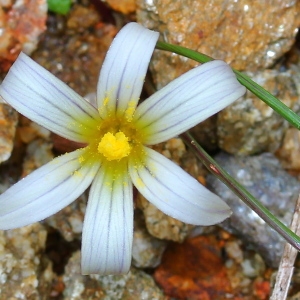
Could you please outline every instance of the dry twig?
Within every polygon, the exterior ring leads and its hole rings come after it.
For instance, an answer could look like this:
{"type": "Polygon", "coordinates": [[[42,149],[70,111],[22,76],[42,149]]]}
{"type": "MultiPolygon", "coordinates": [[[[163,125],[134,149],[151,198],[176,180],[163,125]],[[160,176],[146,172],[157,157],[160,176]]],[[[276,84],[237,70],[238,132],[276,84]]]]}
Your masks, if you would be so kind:
{"type": "MultiPolygon", "coordinates": [[[[287,297],[288,291],[293,273],[294,269],[294,264],[298,251],[288,243],[286,243],[282,257],[280,263],[276,278],[276,280],[273,292],[269,300],[285,300],[287,297]]],[[[296,204],[295,210],[290,228],[298,235],[300,234],[300,194],[296,204]]]]}

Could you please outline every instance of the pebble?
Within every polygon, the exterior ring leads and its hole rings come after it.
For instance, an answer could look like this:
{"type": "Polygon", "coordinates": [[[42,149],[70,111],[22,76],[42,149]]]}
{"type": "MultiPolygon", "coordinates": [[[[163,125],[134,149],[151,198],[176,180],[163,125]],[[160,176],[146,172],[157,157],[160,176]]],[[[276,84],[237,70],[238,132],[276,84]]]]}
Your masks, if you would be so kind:
{"type": "Polygon", "coordinates": [[[300,172],[300,154],[299,156],[300,150],[300,132],[298,129],[294,128],[290,128],[286,131],[281,147],[277,150],[276,155],[280,160],[282,164],[285,169],[300,172]]]}
{"type": "Polygon", "coordinates": [[[11,155],[14,145],[14,141],[18,119],[18,114],[10,105],[3,103],[0,102],[0,163],[5,161],[9,159],[11,155]]]}

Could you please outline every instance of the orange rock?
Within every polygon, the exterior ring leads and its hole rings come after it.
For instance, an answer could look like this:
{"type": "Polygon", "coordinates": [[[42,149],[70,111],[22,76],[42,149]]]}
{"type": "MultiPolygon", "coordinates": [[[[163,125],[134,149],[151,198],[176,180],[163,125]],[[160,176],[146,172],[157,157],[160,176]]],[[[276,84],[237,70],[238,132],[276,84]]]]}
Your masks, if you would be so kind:
{"type": "Polygon", "coordinates": [[[124,14],[128,14],[133,12],[137,9],[136,8],[135,0],[106,0],[106,1],[111,7],[111,8],[124,14]]]}
{"type": "Polygon", "coordinates": [[[254,284],[254,294],[257,298],[257,299],[261,300],[265,300],[269,299],[270,291],[270,283],[269,281],[265,281],[257,280],[254,284]]]}
{"type": "Polygon", "coordinates": [[[36,49],[39,35],[46,29],[47,7],[46,0],[38,0],[34,1],[28,0],[21,0],[19,1],[9,1],[6,3],[0,5],[0,29],[1,33],[0,38],[0,67],[1,71],[7,71],[11,65],[15,60],[20,52],[23,51],[29,55],[36,49]]]}
{"type": "Polygon", "coordinates": [[[213,300],[224,299],[224,295],[233,291],[221,258],[221,248],[219,242],[212,236],[199,236],[188,240],[181,244],[173,244],[167,248],[162,260],[162,264],[156,269],[154,276],[156,280],[163,289],[166,294],[177,299],[190,299],[213,300]]]}

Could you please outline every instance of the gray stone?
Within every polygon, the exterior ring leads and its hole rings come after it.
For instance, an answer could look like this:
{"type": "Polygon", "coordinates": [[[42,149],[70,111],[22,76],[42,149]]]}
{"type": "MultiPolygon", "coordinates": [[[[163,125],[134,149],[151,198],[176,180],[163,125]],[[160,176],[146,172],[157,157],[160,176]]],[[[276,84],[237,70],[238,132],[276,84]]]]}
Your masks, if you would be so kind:
{"type": "MultiPolygon", "coordinates": [[[[237,180],[278,218],[289,227],[292,216],[294,210],[295,202],[298,196],[300,187],[299,181],[283,170],[279,162],[272,154],[266,153],[257,156],[249,157],[235,157],[224,153],[220,153],[215,157],[216,161],[232,176],[237,180]]],[[[223,228],[239,236],[244,242],[244,244],[252,248],[259,253],[265,259],[267,263],[273,267],[278,267],[279,262],[283,251],[284,240],[255,213],[221,182],[213,175],[209,175],[207,181],[212,190],[226,201],[231,208],[233,212],[232,216],[227,220],[221,224],[223,228]]]]}

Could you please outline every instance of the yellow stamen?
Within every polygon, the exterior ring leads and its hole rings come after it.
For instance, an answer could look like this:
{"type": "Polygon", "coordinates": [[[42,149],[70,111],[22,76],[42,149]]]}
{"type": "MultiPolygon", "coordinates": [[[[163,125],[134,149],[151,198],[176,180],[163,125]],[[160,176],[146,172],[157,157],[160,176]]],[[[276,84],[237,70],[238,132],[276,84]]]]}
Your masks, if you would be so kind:
{"type": "Polygon", "coordinates": [[[115,160],[119,160],[129,155],[131,150],[131,147],[128,141],[128,137],[121,131],[120,131],[115,134],[114,134],[110,132],[106,133],[102,138],[98,146],[98,152],[102,154],[110,161],[115,160]]]}

